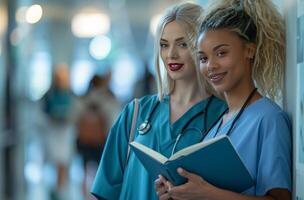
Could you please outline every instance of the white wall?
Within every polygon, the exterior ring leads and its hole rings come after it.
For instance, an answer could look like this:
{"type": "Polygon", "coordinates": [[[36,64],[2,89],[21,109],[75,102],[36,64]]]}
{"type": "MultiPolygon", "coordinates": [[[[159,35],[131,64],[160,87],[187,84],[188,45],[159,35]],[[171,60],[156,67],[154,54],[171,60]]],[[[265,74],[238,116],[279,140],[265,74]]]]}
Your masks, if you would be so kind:
{"type": "Polygon", "coordinates": [[[285,88],[284,101],[284,105],[285,109],[289,114],[291,116],[293,129],[293,168],[293,199],[296,199],[296,181],[299,177],[296,176],[295,162],[296,158],[295,153],[296,145],[295,147],[296,141],[295,133],[296,121],[296,96],[297,98],[296,89],[297,85],[296,84],[296,55],[296,20],[297,16],[296,7],[296,0],[284,0],[284,10],[286,26],[287,45],[286,50],[287,54],[286,71],[285,88]]]}

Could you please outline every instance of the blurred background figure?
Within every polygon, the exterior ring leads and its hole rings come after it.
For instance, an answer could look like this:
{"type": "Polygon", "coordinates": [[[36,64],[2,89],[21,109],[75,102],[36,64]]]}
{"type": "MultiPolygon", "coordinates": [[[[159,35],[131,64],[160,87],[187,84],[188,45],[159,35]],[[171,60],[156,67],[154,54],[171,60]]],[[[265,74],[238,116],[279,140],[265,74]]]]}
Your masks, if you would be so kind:
{"type": "Polygon", "coordinates": [[[51,200],[61,200],[66,188],[66,184],[68,179],[68,171],[70,163],[72,158],[74,146],[75,136],[74,130],[72,122],[72,118],[71,114],[73,103],[73,96],[70,90],[69,70],[67,64],[59,64],[55,66],[52,86],[42,99],[43,103],[43,109],[46,115],[46,120],[44,136],[46,155],[45,157],[47,162],[56,167],[56,172],[57,176],[56,181],[56,185],[51,191],[51,200]]]}
{"type": "Polygon", "coordinates": [[[79,100],[76,123],[77,141],[77,149],[82,159],[84,172],[84,176],[82,182],[82,187],[84,199],[93,199],[89,193],[93,180],[95,176],[104,145],[109,129],[119,113],[121,109],[120,103],[117,100],[109,88],[109,82],[111,78],[110,72],[103,75],[94,75],[90,81],[87,93],[79,100]]]}

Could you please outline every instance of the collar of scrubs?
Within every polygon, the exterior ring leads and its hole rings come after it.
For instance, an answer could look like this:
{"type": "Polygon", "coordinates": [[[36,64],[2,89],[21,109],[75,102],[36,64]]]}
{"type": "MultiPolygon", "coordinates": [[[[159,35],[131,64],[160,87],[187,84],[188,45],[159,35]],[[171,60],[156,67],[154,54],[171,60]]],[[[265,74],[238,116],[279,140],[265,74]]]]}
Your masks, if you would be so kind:
{"type": "MultiPolygon", "coordinates": [[[[256,92],[257,92],[257,88],[254,88],[248,96],[245,101],[240,110],[233,118],[233,120],[232,120],[228,130],[228,131],[224,134],[229,136],[236,123],[241,116],[248,105],[248,104],[253,97],[256,92]]],[[[212,137],[216,137],[218,134],[219,130],[221,127],[223,120],[223,115],[229,110],[227,109],[221,116],[219,120],[218,119],[219,123],[216,129],[215,135],[212,137]]],[[[205,137],[207,136],[209,131],[208,131],[205,137]]],[[[230,121],[231,120],[227,121],[230,122],[230,121]]],[[[204,138],[203,139],[204,141],[204,138]]]]}
{"type": "MultiPolygon", "coordinates": [[[[170,122],[170,112],[169,99],[168,97],[164,103],[167,105],[162,104],[164,105],[161,106],[166,106],[166,121],[163,123],[168,125],[165,126],[167,130],[161,130],[162,134],[160,134],[160,138],[158,138],[158,147],[160,152],[164,155],[169,157],[171,154],[173,146],[176,141],[176,139],[181,132],[185,125],[187,125],[188,121],[194,116],[200,112],[205,109],[205,107],[207,104],[208,100],[203,100],[194,105],[182,116],[176,121],[171,125],[170,122]],[[170,134],[167,133],[169,132],[170,134]]],[[[193,119],[192,118],[193,124],[192,122],[186,127],[190,127],[195,126],[195,129],[196,127],[198,131],[201,131],[203,126],[203,114],[198,116],[193,119]]],[[[177,152],[180,148],[180,145],[184,146],[185,141],[188,145],[189,140],[185,140],[185,136],[183,136],[178,143],[178,147],[176,149],[177,152]]],[[[195,143],[197,142],[195,139],[195,143]]]]}
{"type": "Polygon", "coordinates": [[[215,132],[214,130],[213,139],[217,134],[217,136],[222,135],[227,133],[233,122],[234,121],[237,114],[237,112],[233,117],[228,120],[221,128],[220,126],[222,125],[223,119],[222,117],[217,123],[215,127],[215,132]]]}
{"type": "MultiPolygon", "coordinates": [[[[170,107],[168,103],[168,122],[170,125],[171,132],[172,134],[172,138],[176,138],[177,136],[182,130],[187,123],[192,117],[205,109],[207,105],[209,98],[207,99],[205,99],[199,102],[194,105],[188,110],[178,119],[172,124],[171,125],[170,118],[170,107]]],[[[202,116],[206,113],[204,113],[200,116],[196,117],[199,118],[201,122],[201,125],[203,125],[203,120],[202,116]]],[[[187,126],[190,127],[191,127],[191,123],[187,126]]],[[[200,131],[202,128],[203,127],[199,127],[200,131]]],[[[193,119],[191,120],[195,120],[197,119],[193,119]]]]}

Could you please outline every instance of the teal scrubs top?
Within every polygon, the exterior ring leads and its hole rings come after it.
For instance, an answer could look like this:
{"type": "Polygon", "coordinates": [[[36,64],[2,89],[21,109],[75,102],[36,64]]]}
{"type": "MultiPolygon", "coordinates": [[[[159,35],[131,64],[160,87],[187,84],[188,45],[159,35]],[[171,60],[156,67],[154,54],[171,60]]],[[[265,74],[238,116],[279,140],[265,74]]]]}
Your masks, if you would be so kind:
{"type": "MultiPolygon", "coordinates": [[[[252,177],[255,183],[253,187],[243,192],[244,195],[263,196],[270,190],[276,188],[288,189],[291,193],[291,184],[292,180],[291,173],[292,168],[291,167],[291,123],[286,113],[281,108],[268,98],[261,98],[246,108],[243,113],[237,121],[229,135],[232,142],[252,177]]],[[[234,118],[233,118],[222,126],[217,133],[220,121],[213,127],[204,140],[207,140],[219,135],[226,134],[231,125],[234,118]]]]}
{"type": "MultiPolygon", "coordinates": [[[[129,132],[131,128],[131,124],[134,106],[133,101],[126,106],[118,119],[110,130],[108,137],[99,166],[92,188],[92,194],[99,199],[108,199],[150,200],[158,199],[156,193],[154,183],[154,178],[150,177],[146,170],[131,150],[127,165],[125,168],[129,136],[129,132]]],[[[134,140],[151,148],[161,153],[166,157],[170,156],[177,137],[182,131],[182,129],[185,129],[183,134],[176,146],[176,151],[189,145],[199,142],[202,138],[201,130],[204,130],[204,117],[206,117],[204,110],[210,98],[202,101],[196,104],[187,111],[184,115],[171,125],[170,120],[170,97],[166,96],[158,105],[152,114],[150,119],[151,125],[151,130],[142,136],[136,131],[134,140]]],[[[156,95],[142,97],[139,101],[139,108],[136,128],[150,115],[155,104],[159,101],[156,95]]],[[[206,130],[213,125],[227,106],[223,101],[213,96],[207,110],[207,116],[206,120],[207,124],[206,130]]]]}

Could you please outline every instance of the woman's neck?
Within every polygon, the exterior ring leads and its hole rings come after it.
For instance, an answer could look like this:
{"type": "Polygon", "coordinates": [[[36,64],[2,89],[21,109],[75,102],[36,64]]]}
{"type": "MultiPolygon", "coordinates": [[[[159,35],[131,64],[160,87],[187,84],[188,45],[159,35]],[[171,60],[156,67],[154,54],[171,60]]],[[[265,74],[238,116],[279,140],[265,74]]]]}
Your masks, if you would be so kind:
{"type": "Polygon", "coordinates": [[[210,96],[210,94],[208,94],[204,88],[200,88],[200,86],[196,83],[192,81],[191,83],[176,83],[175,86],[174,90],[170,96],[171,100],[173,100],[175,103],[186,106],[188,105],[192,105],[210,96]]]}
{"type": "Polygon", "coordinates": [[[170,120],[171,124],[172,124],[187,112],[192,106],[206,98],[210,96],[207,92],[196,83],[192,83],[194,82],[192,81],[189,83],[185,83],[178,82],[178,84],[175,84],[175,87],[173,92],[171,93],[170,98],[170,120]]]}
{"type": "MultiPolygon", "coordinates": [[[[224,93],[229,109],[228,115],[232,116],[238,112],[239,112],[242,107],[247,99],[251,93],[255,88],[256,87],[252,84],[251,84],[247,86],[243,86],[237,89],[231,90],[224,93]]],[[[262,97],[261,96],[257,91],[252,97],[248,103],[247,106],[254,102],[258,99],[262,97]]]]}

